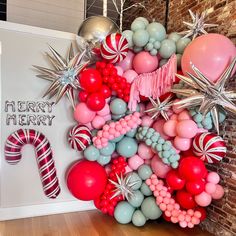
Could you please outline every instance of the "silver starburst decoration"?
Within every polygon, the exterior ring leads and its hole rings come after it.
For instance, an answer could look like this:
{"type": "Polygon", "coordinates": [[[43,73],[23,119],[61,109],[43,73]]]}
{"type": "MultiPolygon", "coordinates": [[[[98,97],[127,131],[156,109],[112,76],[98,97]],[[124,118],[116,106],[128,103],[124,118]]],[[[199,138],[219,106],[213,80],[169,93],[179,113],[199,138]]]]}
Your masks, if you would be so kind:
{"type": "Polygon", "coordinates": [[[205,28],[209,28],[219,26],[216,24],[207,24],[205,23],[205,19],[207,15],[206,11],[205,11],[199,15],[198,13],[194,14],[190,9],[189,11],[190,15],[192,19],[192,23],[184,21],[183,22],[188,28],[190,30],[186,30],[179,33],[180,34],[185,35],[183,38],[191,37],[192,35],[192,39],[194,39],[198,36],[202,34],[207,34],[207,32],[205,29],[205,28]]]}
{"type": "Polygon", "coordinates": [[[190,78],[180,75],[176,76],[191,87],[188,89],[172,89],[172,92],[186,97],[184,99],[174,103],[174,105],[177,105],[181,108],[185,108],[189,107],[200,106],[199,111],[205,116],[209,112],[211,112],[212,117],[214,125],[218,134],[219,134],[219,109],[222,109],[231,113],[236,114],[236,105],[232,101],[236,100],[236,91],[228,91],[225,89],[226,83],[232,76],[232,72],[236,63],[236,57],[234,59],[229,66],[228,66],[219,79],[216,83],[212,82],[206,77],[193,65],[192,66],[193,72],[194,70],[195,75],[188,73],[190,78]]]}
{"type": "Polygon", "coordinates": [[[161,115],[165,120],[169,120],[168,112],[173,104],[173,102],[171,102],[171,100],[173,96],[171,95],[170,95],[163,101],[161,103],[159,98],[157,98],[155,102],[150,96],[149,98],[150,102],[151,102],[153,107],[150,109],[144,111],[147,113],[153,113],[151,119],[155,119],[159,117],[161,115]]]}
{"type": "Polygon", "coordinates": [[[111,199],[117,196],[122,195],[126,200],[130,199],[134,193],[134,189],[133,191],[132,187],[137,184],[140,180],[131,181],[131,179],[132,175],[128,174],[127,176],[123,177],[122,173],[120,177],[116,174],[117,180],[117,182],[114,181],[109,179],[109,180],[115,187],[114,193],[111,199]]]}
{"type": "Polygon", "coordinates": [[[75,107],[74,96],[74,89],[80,88],[80,85],[77,79],[77,75],[85,68],[89,61],[83,63],[83,58],[85,54],[86,50],[81,53],[74,54],[72,43],[71,45],[66,58],[64,58],[54,49],[50,45],[49,48],[52,54],[46,53],[46,55],[54,69],[45,68],[40,66],[33,66],[41,73],[37,77],[48,80],[52,82],[51,84],[43,96],[44,97],[48,95],[49,99],[56,96],[56,105],[64,95],[67,95],[73,107],[75,107]]]}

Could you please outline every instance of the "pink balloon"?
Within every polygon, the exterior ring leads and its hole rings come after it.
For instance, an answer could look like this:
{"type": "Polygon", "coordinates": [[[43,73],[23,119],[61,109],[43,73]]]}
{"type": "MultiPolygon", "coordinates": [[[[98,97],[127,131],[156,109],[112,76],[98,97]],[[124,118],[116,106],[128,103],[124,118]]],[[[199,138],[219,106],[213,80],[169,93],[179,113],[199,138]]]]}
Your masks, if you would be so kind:
{"type": "Polygon", "coordinates": [[[150,116],[143,116],[142,119],[142,123],[141,124],[142,126],[151,127],[154,121],[153,118],[152,120],[150,116]]]}
{"type": "Polygon", "coordinates": [[[236,49],[234,45],[231,40],[224,36],[220,34],[215,34],[211,33],[198,37],[189,44],[186,48],[183,54],[181,61],[181,65],[183,73],[187,76],[187,72],[194,73],[191,67],[191,62],[208,78],[212,81],[217,81],[226,68],[236,55],[236,49]]]}
{"type": "Polygon", "coordinates": [[[110,113],[110,108],[108,104],[106,103],[103,109],[97,112],[97,115],[104,116],[111,114],[110,113]]]}
{"type": "Polygon", "coordinates": [[[145,105],[142,103],[139,104],[140,111],[139,111],[142,117],[145,113],[143,112],[147,109],[145,109],[145,105]]]}
{"type": "Polygon", "coordinates": [[[170,120],[177,120],[178,119],[178,115],[176,114],[174,114],[170,116],[170,120]]]}
{"type": "Polygon", "coordinates": [[[140,143],[138,147],[138,153],[139,157],[141,157],[143,159],[150,159],[152,158],[154,154],[150,147],[149,147],[145,144],[144,143],[140,143]]]}
{"type": "Polygon", "coordinates": [[[105,123],[106,122],[104,118],[100,116],[95,116],[91,123],[92,123],[93,127],[96,129],[101,129],[105,123]]]}
{"type": "Polygon", "coordinates": [[[152,56],[149,52],[142,51],[135,56],[133,60],[133,67],[135,71],[139,74],[143,73],[147,73],[155,71],[158,67],[158,58],[156,56],[152,56]]]}
{"type": "Polygon", "coordinates": [[[176,136],[174,140],[174,144],[175,148],[181,151],[186,151],[190,149],[191,145],[192,141],[191,143],[191,139],[186,138],[182,138],[178,136],[176,136]]]}
{"type": "Polygon", "coordinates": [[[175,137],[177,135],[176,131],[176,127],[178,123],[178,121],[174,120],[169,120],[164,124],[163,129],[164,133],[169,136],[171,137],[175,137]]]}
{"type": "Polygon", "coordinates": [[[178,123],[176,129],[177,135],[182,138],[192,138],[197,134],[198,130],[197,124],[192,120],[183,120],[179,122],[178,123]]]}
{"type": "Polygon", "coordinates": [[[104,120],[106,121],[110,121],[111,119],[111,115],[109,114],[110,115],[103,116],[104,120]]]}
{"type": "Polygon", "coordinates": [[[146,159],[145,158],[144,163],[150,166],[151,164],[151,159],[146,159]]]}
{"type": "Polygon", "coordinates": [[[97,113],[89,109],[85,103],[79,103],[75,108],[74,113],[74,117],[77,122],[84,124],[88,123],[92,121],[96,114],[97,113]]]}
{"type": "Polygon", "coordinates": [[[132,69],[132,65],[135,54],[131,51],[129,50],[127,55],[125,59],[118,63],[116,65],[122,68],[124,72],[125,71],[132,69]]]}
{"type": "Polygon", "coordinates": [[[192,120],[192,118],[187,110],[183,110],[180,114],[179,112],[178,119],[179,121],[184,120],[192,120]]]}
{"type": "Polygon", "coordinates": [[[129,166],[128,164],[125,168],[125,173],[133,172],[132,171],[132,170],[129,166]]]}
{"type": "Polygon", "coordinates": [[[163,119],[159,119],[161,120],[157,120],[153,125],[153,129],[154,127],[155,131],[159,133],[163,139],[168,140],[171,138],[165,134],[163,130],[163,127],[166,121],[163,119]]]}
{"type": "Polygon", "coordinates": [[[160,178],[166,178],[167,173],[171,170],[171,167],[163,163],[161,159],[156,155],[152,158],[151,163],[151,167],[154,173],[160,178]]]}
{"type": "Polygon", "coordinates": [[[144,164],[144,160],[140,157],[137,155],[135,155],[133,156],[128,159],[128,163],[129,167],[133,170],[137,170],[139,167],[140,166],[143,164],[144,164]]]}
{"type": "Polygon", "coordinates": [[[224,190],[222,186],[218,184],[216,186],[216,190],[212,195],[211,193],[212,198],[217,200],[222,198],[224,194],[224,190]]]}
{"type": "Polygon", "coordinates": [[[207,182],[215,184],[218,184],[220,180],[220,175],[219,177],[218,173],[214,172],[210,172],[209,174],[208,172],[207,179],[206,177],[207,182]]]}
{"type": "Polygon", "coordinates": [[[207,183],[205,186],[205,192],[209,194],[213,194],[216,190],[216,184],[211,183],[207,183]]]}
{"type": "Polygon", "coordinates": [[[210,195],[204,191],[198,195],[197,194],[194,198],[196,202],[199,206],[205,207],[211,204],[212,199],[211,195],[210,195]]]}
{"type": "Polygon", "coordinates": [[[122,76],[124,72],[122,68],[123,67],[117,66],[114,67],[117,69],[117,74],[120,76],[122,76]]]}
{"type": "Polygon", "coordinates": [[[125,77],[127,82],[130,83],[134,82],[132,81],[139,75],[133,70],[127,70],[123,75],[123,77],[125,77]]]}

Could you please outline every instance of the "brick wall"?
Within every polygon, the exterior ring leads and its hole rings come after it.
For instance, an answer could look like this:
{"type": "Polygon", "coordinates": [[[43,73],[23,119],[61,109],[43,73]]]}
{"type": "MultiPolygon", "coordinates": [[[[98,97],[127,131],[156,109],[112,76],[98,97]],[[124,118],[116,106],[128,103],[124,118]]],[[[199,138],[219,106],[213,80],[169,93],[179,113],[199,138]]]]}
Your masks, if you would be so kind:
{"type": "MultiPolygon", "coordinates": [[[[214,201],[212,205],[208,207],[208,219],[202,223],[202,227],[216,235],[229,236],[236,235],[236,121],[235,117],[227,120],[221,128],[221,136],[226,140],[228,148],[227,157],[218,165],[209,166],[208,168],[213,171],[217,171],[221,177],[221,183],[225,189],[225,195],[223,199],[219,201],[214,201]]],[[[207,18],[207,22],[212,23],[217,23],[219,26],[211,32],[217,32],[225,35],[231,39],[236,44],[236,0],[170,0],[169,4],[168,27],[168,31],[171,32],[175,31],[179,32],[186,28],[182,24],[183,20],[189,21],[190,17],[188,11],[190,8],[194,13],[206,10],[210,13],[207,18]]],[[[158,1],[150,0],[146,6],[147,10],[139,9],[134,9],[128,14],[130,15],[134,14],[137,16],[145,15],[150,21],[154,18],[163,24],[165,17],[165,1],[159,0],[158,1]]],[[[236,77],[229,84],[230,88],[236,90],[236,77]]]]}

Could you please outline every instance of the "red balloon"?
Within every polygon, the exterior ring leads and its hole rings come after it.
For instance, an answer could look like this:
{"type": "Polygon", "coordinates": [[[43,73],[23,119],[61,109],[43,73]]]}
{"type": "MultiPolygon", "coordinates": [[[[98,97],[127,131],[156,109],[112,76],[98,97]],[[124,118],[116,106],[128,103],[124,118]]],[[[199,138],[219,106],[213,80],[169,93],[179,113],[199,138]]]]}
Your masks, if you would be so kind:
{"type": "Polygon", "coordinates": [[[178,170],[179,175],[187,181],[193,181],[201,179],[206,177],[207,173],[207,170],[203,161],[198,158],[193,156],[188,156],[190,157],[186,157],[181,160],[180,163],[178,170]]]}
{"type": "Polygon", "coordinates": [[[197,180],[193,182],[187,182],[186,185],[186,190],[193,195],[197,195],[201,193],[205,190],[205,181],[201,179],[197,180]]]}
{"type": "Polygon", "coordinates": [[[86,104],[87,104],[88,108],[94,111],[99,111],[103,109],[106,103],[104,96],[100,93],[93,93],[88,96],[86,104]]]}
{"type": "Polygon", "coordinates": [[[197,207],[195,210],[200,212],[201,214],[200,221],[204,221],[205,220],[207,216],[207,212],[206,212],[205,208],[201,207],[197,207]]]}
{"type": "Polygon", "coordinates": [[[171,222],[171,217],[166,216],[165,212],[164,214],[163,212],[162,216],[165,221],[171,222]]]}
{"type": "Polygon", "coordinates": [[[184,190],[179,190],[178,192],[177,190],[176,199],[178,203],[179,203],[182,208],[187,209],[191,209],[195,208],[197,204],[196,203],[194,200],[194,199],[193,195],[192,195],[184,190]]]}
{"type": "Polygon", "coordinates": [[[78,95],[79,101],[82,102],[86,102],[88,95],[89,95],[88,92],[84,91],[80,91],[78,95]]]}
{"type": "Polygon", "coordinates": [[[102,85],[102,78],[98,70],[91,68],[84,70],[80,75],[79,80],[81,87],[86,90],[86,91],[90,93],[99,91],[101,89],[102,85]]]}
{"type": "Polygon", "coordinates": [[[185,185],[185,180],[181,178],[180,177],[177,171],[175,170],[171,170],[167,173],[166,178],[166,180],[169,187],[174,190],[178,190],[182,189],[185,185]]]}
{"type": "Polygon", "coordinates": [[[69,169],[67,177],[67,184],[68,188],[74,197],[75,197],[80,200],[88,201],[96,199],[100,197],[100,196],[104,191],[106,186],[107,180],[107,176],[105,170],[101,165],[96,162],[88,161],[85,160],[77,162],[69,169]]]}
{"type": "Polygon", "coordinates": [[[102,85],[102,87],[100,91],[100,92],[104,97],[105,98],[109,98],[111,96],[111,92],[110,88],[106,85],[102,85]]]}

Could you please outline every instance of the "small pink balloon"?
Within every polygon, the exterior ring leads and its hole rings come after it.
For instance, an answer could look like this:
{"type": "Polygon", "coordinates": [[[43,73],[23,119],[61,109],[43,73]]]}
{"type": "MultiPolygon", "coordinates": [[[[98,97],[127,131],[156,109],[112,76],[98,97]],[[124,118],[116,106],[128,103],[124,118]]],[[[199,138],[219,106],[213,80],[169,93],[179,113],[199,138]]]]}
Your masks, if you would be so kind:
{"type": "MultiPolygon", "coordinates": [[[[181,113],[184,109],[185,108],[179,108],[179,106],[178,105],[174,105],[173,104],[172,109],[175,114],[177,114],[181,113]]],[[[174,102],[176,102],[180,100],[181,99],[178,99],[174,100],[174,102]]]]}
{"type": "Polygon", "coordinates": [[[137,54],[136,55],[133,60],[133,67],[137,74],[145,73],[149,73],[155,71],[158,67],[158,58],[156,56],[152,56],[149,52],[143,51],[142,51],[137,54]]]}
{"type": "Polygon", "coordinates": [[[191,139],[185,138],[181,138],[178,136],[176,136],[174,140],[174,144],[175,148],[181,151],[186,151],[190,149],[191,145],[191,139]]]}
{"type": "Polygon", "coordinates": [[[178,118],[179,121],[184,120],[192,120],[192,118],[187,110],[183,110],[183,111],[179,113],[178,118]]]}
{"type": "Polygon", "coordinates": [[[92,126],[96,129],[101,129],[105,123],[106,122],[103,117],[99,116],[95,116],[93,120],[92,121],[92,126]]]}
{"type": "Polygon", "coordinates": [[[167,173],[171,170],[171,167],[163,163],[161,159],[156,155],[152,158],[151,163],[151,167],[154,173],[160,178],[166,178],[167,173]]]}
{"type": "Polygon", "coordinates": [[[85,124],[90,130],[93,130],[94,129],[90,121],[89,123],[85,124]]]}
{"type": "Polygon", "coordinates": [[[114,67],[117,69],[117,74],[120,76],[122,76],[124,72],[122,68],[123,67],[117,66],[114,67]]]}
{"type": "Polygon", "coordinates": [[[216,190],[212,195],[211,193],[212,198],[217,200],[222,198],[224,194],[224,190],[222,186],[218,184],[216,186],[216,190]]]}
{"type": "Polygon", "coordinates": [[[135,54],[131,51],[129,50],[125,59],[118,63],[116,65],[122,68],[124,72],[125,71],[132,69],[132,65],[135,54]]]}
{"type": "Polygon", "coordinates": [[[172,147],[176,152],[178,155],[180,152],[180,150],[176,148],[174,144],[174,140],[170,140],[170,141],[172,145],[172,147]]]}
{"type": "Polygon", "coordinates": [[[88,123],[92,121],[96,114],[97,113],[89,109],[85,103],[78,103],[75,108],[74,113],[74,117],[76,121],[82,124],[84,124],[88,123]]]}
{"type": "Polygon", "coordinates": [[[186,228],[188,225],[189,224],[185,221],[181,221],[179,224],[182,228],[186,228]]]}
{"type": "Polygon", "coordinates": [[[209,174],[208,172],[207,179],[206,177],[207,182],[215,184],[218,184],[220,180],[220,175],[219,177],[218,173],[214,172],[210,172],[209,174]]]}
{"type": "Polygon", "coordinates": [[[106,103],[103,109],[97,112],[97,114],[101,116],[105,116],[110,114],[110,108],[108,104],[106,103]]]}
{"type": "Polygon", "coordinates": [[[150,116],[144,116],[142,117],[142,121],[141,125],[144,126],[151,127],[154,121],[153,122],[153,118],[152,120],[150,116]]]}
{"type": "Polygon", "coordinates": [[[211,204],[212,199],[211,195],[210,195],[204,191],[198,195],[197,194],[194,198],[196,202],[199,206],[205,207],[211,204]]]}
{"type": "Polygon", "coordinates": [[[155,131],[159,133],[163,139],[168,140],[171,138],[165,134],[163,130],[163,127],[166,121],[163,119],[159,119],[161,120],[157,120],[153,125],[153,129],[154,127],[155,131]]]}
{"type": "Polygon", "coordinates": [[[140,166],[143,164],[144,164],[144,160],[140,157],[137,155],[133,155],[135,156],[130,157],[128,160],[129,167],[133,170],[137,170],[139,167],[140,166]]]}
{"type": "Polygon", "coordinates": [[[205,192],[211,195],[212,194],[216,191],[216,184],[211,183],[207,183],[205,186],[205,192]]]}
{"type": "Polygon", "coordinates": [[[127,82],[130,83],[132,83],[134,80],[138,75],[134,70],[127,70],[123,75],[123,77],[125,77],[127,82]]]}
{"type": "Polygon", "coordinates": [[[111,115],[109,114],[110,115],[103,116],[104,120],[106,121],[110,121],[111,119],[111,115]]]}
{"type": "Polygon", "coordinates": [[[183,120],[179,122],[178,123],[178,124],[176,128],[177,135],[182,138],[188,138],[188,139],[192,138],[197,134],[198,128],[196,123],[192,120],[183,120]]]}
{"type": "Polygon", "coordinates": [[[176,114],[174,114],[170,116],[170,120],[177,120],[178,119],[178,115],[176,114]]]}
{"type": "Polygon", "coordinates": [[[141,157],[143,159],[150,159],[152,158],[154,154],[150,147],[149,147],[145,144],[144,143],[140,143],[138,147],[138,153],[139,157],[141,157]]]}
{"type": "Polygon", "coordinates": [[[171,137],[175,137],[177,135],[176,130],[176,126],[177,128],[178,121],[174,120],[169,120],[167,121],[166,121],[163,127],[163,130],[165,134],[171,137]]]}

